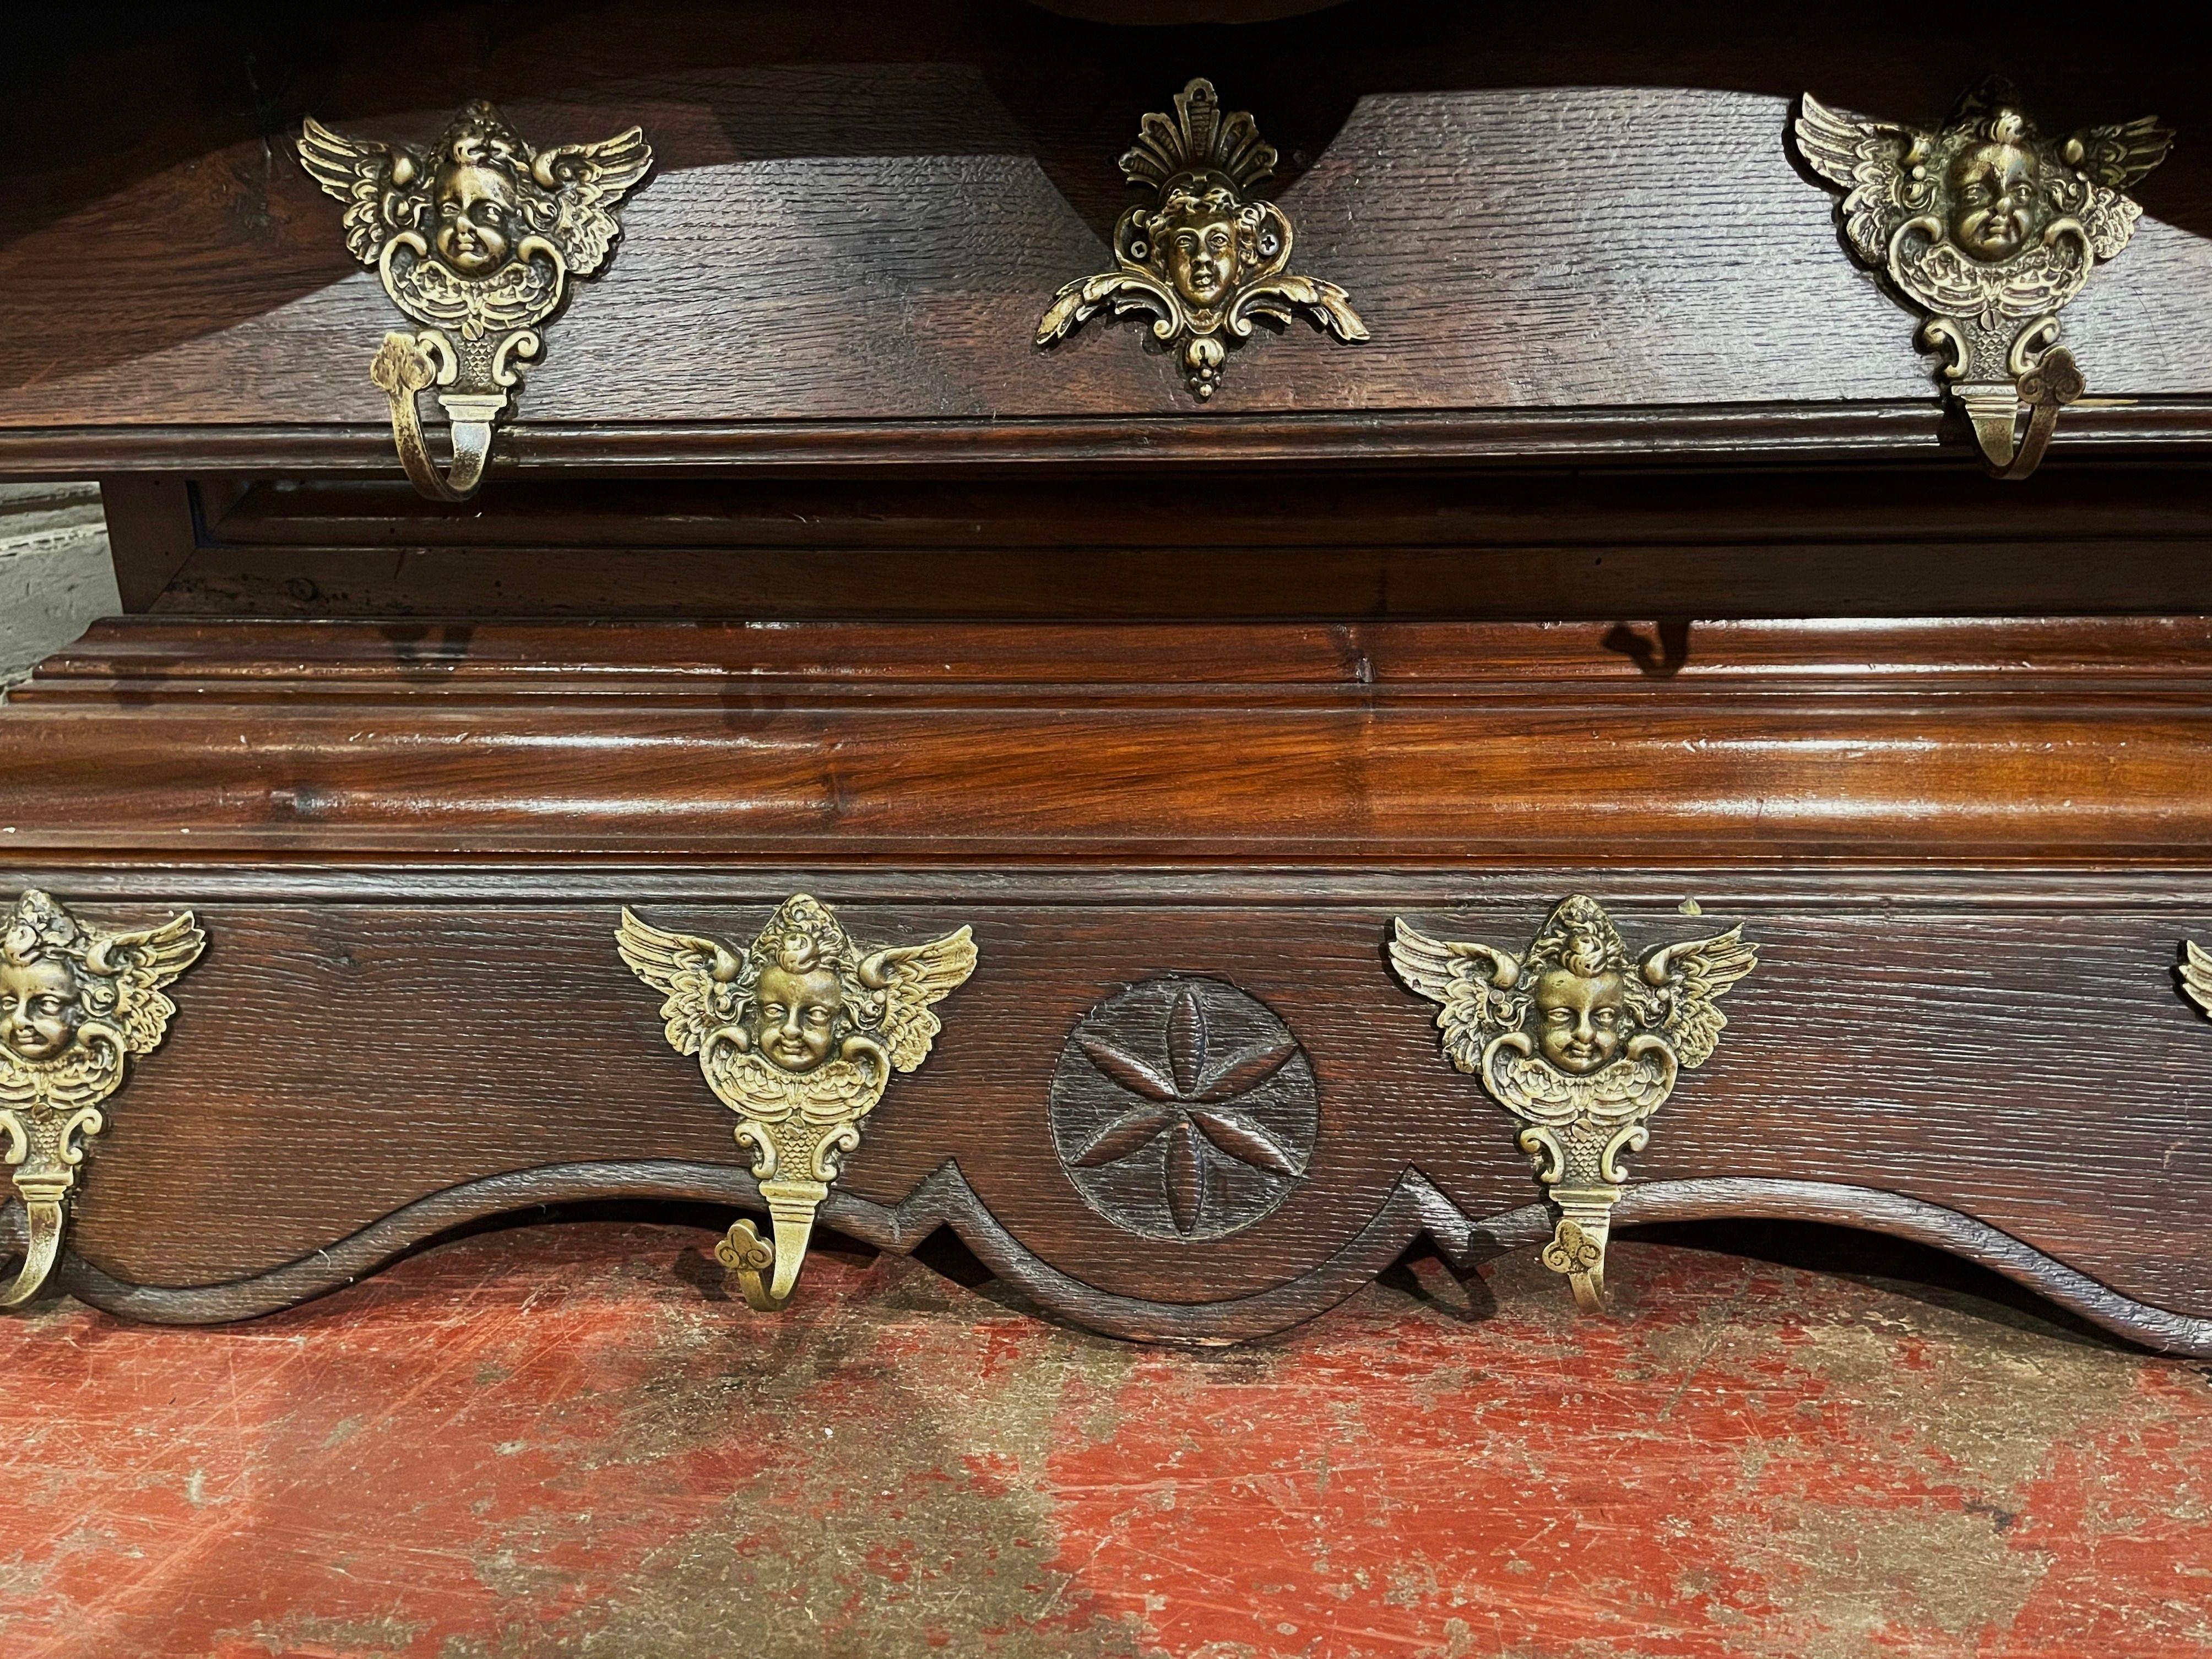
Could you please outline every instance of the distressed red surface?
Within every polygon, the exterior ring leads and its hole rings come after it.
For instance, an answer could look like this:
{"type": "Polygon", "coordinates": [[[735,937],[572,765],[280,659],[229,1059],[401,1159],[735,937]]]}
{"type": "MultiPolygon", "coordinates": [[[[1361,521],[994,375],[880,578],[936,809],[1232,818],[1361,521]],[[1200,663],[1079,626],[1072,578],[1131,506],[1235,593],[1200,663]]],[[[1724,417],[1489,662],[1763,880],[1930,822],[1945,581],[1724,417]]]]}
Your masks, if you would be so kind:
{"type": "Polygon", "coordinates": [[[535,1656],[1062,1655],[1227,1659],[1404,1655],[1718,1659],[1722,1656],[2179,1656],[2212,1652],[2212,1382],[2203,1368],[2134,1354],[1966,1297],[1630,1240],[1617,1245],[1618,1314],[1577,1318],[1557,1280],[1521,1257],[1463,1286],[1434,1262],[1399,1270],[1335,1314],[1270,1345],[1199,1355],[1134,1348],[1054,1327],[907,1261],[818,1250],[791,1312],[762,1318],[725,1299],[696,1231],[586,1223],[452,1243],[309,1309],[228,1330],[137,1328],[67,1304],[1,1325],[0,1649],[11,1659],[204,1654],[226,1659],[532,1659],[535,1656]]]}

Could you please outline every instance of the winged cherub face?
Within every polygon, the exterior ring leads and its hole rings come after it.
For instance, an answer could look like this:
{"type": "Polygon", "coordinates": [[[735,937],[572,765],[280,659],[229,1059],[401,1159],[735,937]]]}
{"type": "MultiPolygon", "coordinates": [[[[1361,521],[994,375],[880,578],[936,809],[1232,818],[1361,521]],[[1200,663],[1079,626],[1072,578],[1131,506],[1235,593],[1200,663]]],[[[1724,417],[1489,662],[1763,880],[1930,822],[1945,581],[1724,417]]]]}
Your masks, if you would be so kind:
{"type": "Polygon", "coordinates": [[[842,988],[836,970],[823,965],[799,968],[781,961],[761,969],[756,988],[754,1036],[757,1049],[782,1070],[797,1074],[812,1072],[830,1057],[845,1006],[842,988]]]}
{"type": "Polygon", "coordinates": [[[1239,222],[1241,205],[1234,188],[1218,177],[1181,179],[1169,188],[1150,227],[1170,280],[1187,301],[1204,310],[1218,305],[1237,283],[1242,261],[1243,230],[1239,222]]]}
{"type": "Polygon", "coordinates": [[[484,277],[506,262],[521,233],[514,180],[507,171],[466,144],[455,144],[452,157],[439,167],[436,174],[434,244],[440,255],[454,270],[468,277],[484,277]]]}
{"type": "Polygon", "coordinates": [[[74,1042],[83,1014],[76,975],[66,962],[45,955],[21,963],[9,956],[0,956],[0,1043],[22,1061],[39,1062],[52,1060],[67,1051],[74,1042]]]}
{"type": "Polygon", "coordinates": [[[1998,141],[1973,144],[1959,154],[1948,175],[1952,199],[1951,240],[1973,258],[1988,262],[2002,261],[2017,252],[2032,236],[2041,169],[2033,152],[2017,144],[1998,141]]]}
{"type": "Polygon", "coordinates": [[[1562,1072],[1576,1075],[1588,1074],[1610,1064],[1619,1054],[1627,1032],[1623,976],[1610,969],[1594,975],[1581,975],[1564,967],[1542,973],[1537,980],[1533,1000],[1539,1048],[1543,1058],[1562,1072]]]}

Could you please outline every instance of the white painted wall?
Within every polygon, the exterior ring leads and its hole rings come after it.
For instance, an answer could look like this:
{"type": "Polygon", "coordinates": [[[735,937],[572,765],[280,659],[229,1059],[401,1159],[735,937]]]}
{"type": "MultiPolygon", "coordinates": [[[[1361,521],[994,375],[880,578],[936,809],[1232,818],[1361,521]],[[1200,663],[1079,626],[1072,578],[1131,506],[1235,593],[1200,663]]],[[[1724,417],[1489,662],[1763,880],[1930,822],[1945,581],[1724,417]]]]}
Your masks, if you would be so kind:
{"type": "Polygon", "coordinates": [[[0,484],[0,688],[20,678],[46,655],[78,637],[91,620],[121,611],[98,488],[93,483],[0,484]]]}

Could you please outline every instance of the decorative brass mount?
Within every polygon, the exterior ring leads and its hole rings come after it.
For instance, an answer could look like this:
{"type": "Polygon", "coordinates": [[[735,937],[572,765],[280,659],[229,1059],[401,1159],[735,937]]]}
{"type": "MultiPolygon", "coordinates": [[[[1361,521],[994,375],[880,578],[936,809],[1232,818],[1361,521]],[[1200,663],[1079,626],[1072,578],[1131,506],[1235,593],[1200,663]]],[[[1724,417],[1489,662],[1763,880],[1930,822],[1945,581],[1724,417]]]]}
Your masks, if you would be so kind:
{"type": "Polygon", "coordinates": [[[297,149],[306,171],[345,208],[347,246],[363,264],[377,268],[388,296],[422,331],[388,333],[371,363],[370,378],[388,397],[396,447],[410,479],[424,496],[447,501],[466,500],[480,486],[497,423],[507,412],[526,362],[536,359],[543,345],[537,329],[562,305],[569,276],[590,276],[606,262],[620,234],[617,206],[650,167],[653,155],[636,126],[601,143],[532,149],[486,101],[465,105],[428,153],[343,136],[307,118],[297,149]],[[442,475],[430,453],[417,412],[418,394],[434,386],[452,427],[453,461],[442,475]]]}
{"type": "Polygon", "coordinates": [[[1735,928],[1703,939],[1653,946],[1634,961],[1601,905],[1584,895],[1562,900],[1524,953],[1431,938],[1398,917],[1389,955],[1400,978],[1415,993],[1438,1004],[1443,1050],[1455,1069],[1479,1076],[1486,1091],[1525,1122],[1516,1143],[1538,1161],[1538,1174],[1559,1211],[1554,1236],[1540,1257],[1547,1267],[1568,1276],[1577,1304],[1589,1312],[1601,1309],[1610,1213],[1626,1178],[1619,1159],[1648,1144],[1646,1121],[1670,1095],[1681,1068],[1698,1068],[1711,1055],[1726,1021],[1715,1000],[1756,965],[1755,950],[1735,928]]]}
{"type": "Polygon", "coordinates": [[[1274,203],[1249,195],[1251,186],[1272,174],[1279,153],[1261,139],[1249,112],[1223,112],[1211,82],[1195,78],[1174,99],[1175,114],[1147,113],[1138,141],[1118,161],[1130,184],[1154,191],[1153,204],[1131,206],[1114,230],[1115,269],[1064,285],[1042,316],[1035,337],[1039,348],[1054,344],[1100,310],[1152,313],[1152,332],[1164,345],[1178,344],[1189,388],[1200,400],[1210,399],[1218,387],[1229,347],[1249,338],[1257,317],[1286,324],[1302,310],[1324,331],[1348,343],[1370,337],[1344,289],[1330,283],[1288,272],[1293,238],[1289,219],[1274,203]]]}
{"type": "Polygon", "coordinates": [[[710,939],[659,930],[624,908],[617,939],[622,958],[643,981],[662,994],[666,1038],[680,1054],[696,1054],[710,1090],[740,1118],[734,1136],[755,1152],[753,1172],[771,1217],[772,1241],[761,1238],[750,1218],[736,1222],[715,1252],[754,1309],[773,1312],[787,1304],[799,1274],[815,1215],[840,1171],[842,1157],[859,1147],[861,1121],[880,1100],[893,1071],[912,1073],[925,1061],[941,1024],[930,1008],[967,980],[978,957],[968,927],[920,945],[879,948],[863,953],[826,907],[802,893],[786,900],[742,955],[710,939]]]}
{"type": "Polygon", "coordinates": [[[85,927],[48,896],[33,890],[22,893],[0,933],[0,1131],[7,1137],[5,1158],[26,1209],[27,1244],[14,1283],[0,1297],[0,1307],[17,1308],[39,1293],[58,1257],[69,1200],[85,1150],[78,1138],[96,1136],[105,1126],[100,1106],[125,1083],[126,1056],[148,1054],[161,1042],[176,1006],[161,990],[198,960],[206,939],[189,910],[150,930],[114,934],[85,927]]]}
{"type": "Polygon", "coordinates": [[[2083,130],[2060,142],[2041,137],[2005,82],[1993,80],[1966,97],[1937,133],[1844,115],[1804,94],[1794,129],[1806,165],[1844,195],[1838,210],[1845,241],[1856,259],[1881,275],[1899,297],[1924,315],[1919,342],[1948,358],[1943,372],[1994,477],[2022,479],[2039,464],[2062,407],[2080,399],[2087,386],[2069,351],[2057,346],[2057,312],[2082,290],[2097,263],[2115,258],[2126,246],[2142,209],[2123,191],[2162,161],[2173,137],[2150,118],[2083,130]]]}
{"type": "Polygon", "coordinates": [[[2212,1018],[2212,954],[2191,939],[2185,939],[2183,959],[2178,970],[2185,994],[2209,1018],[2212,1018]]]}

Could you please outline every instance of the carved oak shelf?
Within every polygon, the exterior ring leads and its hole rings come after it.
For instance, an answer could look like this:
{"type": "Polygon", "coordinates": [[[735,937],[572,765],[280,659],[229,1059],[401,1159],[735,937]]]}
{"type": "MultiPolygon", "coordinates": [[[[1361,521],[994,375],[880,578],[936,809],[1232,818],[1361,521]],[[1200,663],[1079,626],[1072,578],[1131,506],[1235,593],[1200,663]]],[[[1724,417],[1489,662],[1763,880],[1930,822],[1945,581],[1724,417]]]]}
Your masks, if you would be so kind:
{"type": "MultiPolygon", "coordinates": [[[[2212,1222],[2204,1110],[2212,1028],[2174,983],[2180,939],[2212,932],[2212,813],[2199,763],[2212,721],[2212,623],[2125,617],[2101,622],[1696,625],[1678,672],[1654,678],[1583,626],[969,627],[954,654],[937,626],[108,624],[46,668],[0,716],[10,878],[49,886],[97,924],[189,904],[210,939],[162,1051],[139,1068],[88,1162],[57,1285],[124,1314],[183,1322],[233,1318],[302,1300],[467,1219],[574,1199],[647,1197],[759,1209],[749,1157],[613,948],[623,904],[671,928],[743,939],[792,891],[824,896],[859,935],[918,942],[969,926],[981,957],[925,1067],[900,1080],[819,1212],[825,1225],[904,1250],[941,1224],[1054,1312],[1120,1335],[1205,1342],[1253,1336],[1321,1312],[1425,1233],[1459,1263],[1540,1240],[1553,1225],[1508,1115],[1441,1064],[1431,1014],[1383,962],[1394,915],[1443,938],[1526,939],[1563,892],[1595,890],[1633,939],[1687,939],[1741,923],[1762,965],[1729,996],[1727,1040],[1657,1118],[1614,1217],[1619,1224],[1733,1213],[1832,1219],[1929,1241],[2005,1272],[2119,1334],[2175,1352],[2212,1352],[2212,1286],[2185,1242],[2212,1222]],[[1265,1196],[1180,1221],[1079,1185],[1055,1139],[1054,1069],[1091,1011],[1161,977],[1205,983],[1216,1053],[1249,1049],[1279,1022],[1310,1072],[1312,1138],[1256,1095],[1231,1103],[1301,1162],[1265,1196]]],[[[1169,992],[1103,1030],[1141,1060],[1169,992]]]]}
{"type": "MultiPolygon", "coordinates": [[[[1371,338],[1347,349],[1259,330],[1202,410],[1192,405],[1174,354],[1139,350],[1130,321],[1101,318],[1047,352],[1034,344],[1037,313],[1069,276],[1110,264],[1105,234],[1064,194],[1113,155],[1012,134],[979,157],[860,69],[814,71],[888,126],[923,122],[922,154],[871,173],[821,157],[732,158],[714,79],[675,65],[647,123],[658,167],[623,208],[622,250],[558,325],[558,345],[504,427],[492,477],[560,470],[686,471],[869,464],[961,466],[1139,460],[1639,464],[1657,458],[1947,461],[1969,466],[1977,452],[1907,325],[1842,251],[1827,191],[1807,182],[1787,143],[1791,99],[1735,92],[1563,88],[1375,94],[1352,104],[1328,143],[1273,192],[1297,222],[1297,263],[1351,283],[1371,338]],[[805,202],[805,258],[765,228],[794,199],[805,202]]],[[[179,200],[164,177],[128,181],[96,211],[27,226],[8,248],[0,311],[0,471],[396,471],[383,397],[362,374],[363,353],[395,318],[374,276],[354,269],[316,183],[295,167],[268,181],[277,211],[249,221],[218,197],[179,200]],[[219,285],[106,256],[108,226],[157,214],[221,271],[219,285]]],[[[2130,247],[2066,312],[2069,337],[2095,351],[2095,398],[2067,410],[2053,453],[2194,455],[2212,438],[2212,362],[2179,343],[2203,337],[2212,253],[2201,235],[2158,220],[2154,191],[2130,247]]],[[[640,115],[611,91],[542,134],[581,141],[640,115]]],[[[426,141],[451,107],[379,115],[373,131],[426,141]]],[[[200,165],[259,166],[257,134],[200,165]]],[[[1237,80],[1221,95],[1241,108],[1269,89],[1237,80]]]]}
{"type": "Polygon", "coordinates": [[[755,1303],[780,1303],[812,1220],[901,1251],[945,1226],[1050,1310],[1130,1337],[1228,1341],[1316,1315],[1426,1234],[1456,1263],[1537,1245],[1595,1303],[1610,1228],[1697,1215],[1790,1215],[1890,1230],[1984,1261],[2135,1340],[2212,1355],[2212,1030],[2192,940],[2212,942],[2211,150],[2191,128],[2203,75],[2146,17],[2111,19],[2100,52],[2014,65],[2022,99],[1946,125],[1925,99],[1990,44],[1967,11],[1858,38],[1607,0],[1571,42],[1542,9],[1352,3],[1230,30],[1110,28],[1027,8],[923,0],[889,11],[639,0],[530,20],[495,8],[301,13],[270,77],[247,14],[202,7],[118,31],[94,9],[32,9],[10,44],[72,70],[24,89],[0,167],[0,477],[100,476],[125,606],[0,707],[0,896],[41,890],[77,917],[0,936],[0,1128],[55,1288],[152,1320],[216,1321],[294,1304],[472,1219],[576,1200],[651,1198],[743,1212],[722,1252],[755,1303]],[[1977,192],[2033,173],[2076,228],[2030,238],[1977,192]],[[1968,374],[1950,408],[1923,320],[1968,374]]]}

